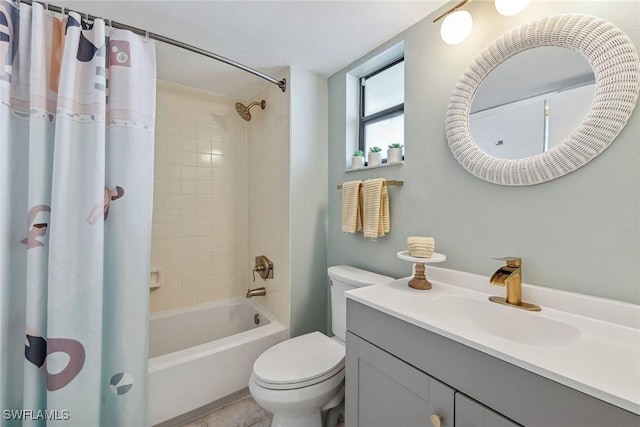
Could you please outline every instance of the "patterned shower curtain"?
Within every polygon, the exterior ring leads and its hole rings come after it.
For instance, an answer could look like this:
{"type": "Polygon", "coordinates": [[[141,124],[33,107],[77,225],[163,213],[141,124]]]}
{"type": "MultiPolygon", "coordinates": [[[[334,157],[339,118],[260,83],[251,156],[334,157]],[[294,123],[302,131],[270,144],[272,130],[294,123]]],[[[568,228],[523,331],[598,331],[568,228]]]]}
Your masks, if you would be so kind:
{"type": "Polygon", "coordinates": [[[155,54],[153,42],[126,31],[106,31],[104,21],[87,22],[74,12],[65,18],[48,13],[39,3],[32,6],[0,0],[0,426],[54,425],[88,427],[146,426],[146,399],[148,292],[151,233],[155,99],[155,54]]]}

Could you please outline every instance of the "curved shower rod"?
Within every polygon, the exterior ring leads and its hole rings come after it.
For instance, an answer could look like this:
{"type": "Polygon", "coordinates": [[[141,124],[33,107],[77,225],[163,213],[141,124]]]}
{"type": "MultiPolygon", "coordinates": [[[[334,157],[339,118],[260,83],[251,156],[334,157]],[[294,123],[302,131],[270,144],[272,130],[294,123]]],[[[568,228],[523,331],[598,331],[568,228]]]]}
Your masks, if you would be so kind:
{"type": "MultiPolygon", "coordinates": [[[[286,79],[278,80],[270,76],[259,71],[222,56],[171,38],[165,36],[140,29],[132,26],[85,13],[77,12],[85,19],[91,21],[98,19],[102,19],[106,22],[113,28],[127,30],[139,35],[181,48],[210,58],[225,63],[261,78],[275,84],[284,92],[286,91],[286,79]]],[[[34,3],[39,3],[49,11],[60,13],[66,15],[73,10],[50,4],[42,1],[28,0],[14,0],[16,4],[24,3],[30,5],[34,3]]]]}

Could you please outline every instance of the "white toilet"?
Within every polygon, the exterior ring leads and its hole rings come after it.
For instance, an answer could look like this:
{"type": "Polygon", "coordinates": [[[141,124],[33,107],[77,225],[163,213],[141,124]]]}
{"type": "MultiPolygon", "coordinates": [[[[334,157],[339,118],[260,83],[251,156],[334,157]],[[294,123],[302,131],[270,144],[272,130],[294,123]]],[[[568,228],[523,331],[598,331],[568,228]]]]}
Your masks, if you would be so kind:
{"type": "Polygon", "coordinates": [[[313,332],[284,341],[272,347],[259,356],[255,362],[249,382],[249,389],[255,401],[265,409],[274,414],[271,427],[322,427],[322,411],[336,407],[343,401],[344,395],[345,336],[346,328],[346,297],[344,292],[359,287],[392,282],[393,278],[348,266],[342,265],[330,267],[328,273],[331,283],[332,329],[335,336],[330,338],[319,332],[313,332]]]}

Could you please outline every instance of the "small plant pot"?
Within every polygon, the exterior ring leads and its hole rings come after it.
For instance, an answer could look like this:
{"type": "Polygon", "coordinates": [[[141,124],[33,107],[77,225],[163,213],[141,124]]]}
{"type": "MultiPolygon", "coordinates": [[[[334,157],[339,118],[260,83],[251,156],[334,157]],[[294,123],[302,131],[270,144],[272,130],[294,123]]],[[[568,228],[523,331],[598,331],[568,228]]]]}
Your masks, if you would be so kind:
{"type": "Polygon", "coordinates": [[[400,148],[389,148],[387,151],[387,162],[390,163],[394,163],[401,162],[402,160],[402,149],[400,148]]]}
{"type": "Polygon", "coordinates": [[[353,169],[357,169],[362,168],[365,166],[365,160],[364,156],[352,156],[352,164],[351,168],[353,169]]]}
{"type": "Polygon", "coordinates": [[[382,164],[381,157],[381,153],[379,152],[369,152],[368,155],[368,166],[375,166],[380,165],[382,164]]]}

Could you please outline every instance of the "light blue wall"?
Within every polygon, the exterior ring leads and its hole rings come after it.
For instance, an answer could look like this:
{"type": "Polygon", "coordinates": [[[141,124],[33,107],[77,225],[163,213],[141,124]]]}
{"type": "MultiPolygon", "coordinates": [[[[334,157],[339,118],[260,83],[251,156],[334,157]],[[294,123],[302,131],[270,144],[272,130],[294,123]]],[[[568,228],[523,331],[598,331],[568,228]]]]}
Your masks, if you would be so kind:
{"type": "Polygon", "coordinates": [[[465,171],[453,157],[446,142],[444,122],[450,95],[460,75],[477,54],[501,34],[532,20],[560,13],[584,13],[608,20],[624,30],[636,46],[640,46],[640,2],[533,2],[526,11],[516,17],[503,17],[496,12],[492,2],[474,1],[464,7],[474,16],[474,28],[470,38],[460,45],[450,47],[440,40],[438,24],[433,24],[434,13],[375,51],[329,78],[329,226],[328,265],[346,264],[397,277],[410,275],[410,264],[396,259],[396,252],[405,249],[407,235],[434,236],[437,251],[447,255],[447,261],[440,266],[489,276],[501,263],[490,258],[502,256],[519,256],[523,258],[524,282],[640,304],[640,106],[636,109],[625,129],[605,152],[586,166],[564,177],[540,185],[524,187],[499,186],[478,179],[465,171]],[[405,162],[403,166],[345,173],[346,136],[349,130],[345,119],[347,72],[403,39],[405,43],[405,162]],[[405,180],[404,187],[391,187],[391,234],[376,241],[364,240],[361,234],[351,235],[340,232],[341,196],[335,185],[345,181],[376,177],[405,180]]]}
{"type": "Polygon", "coordinates": [[[327,213],[328,207],[326,187],[327,177],[327,79],[307,71],[292,67],[290,68],[291,124],[290,170],[291,202],[291,337],[314,331],[326,332],[327,320],[327,213]]]}

